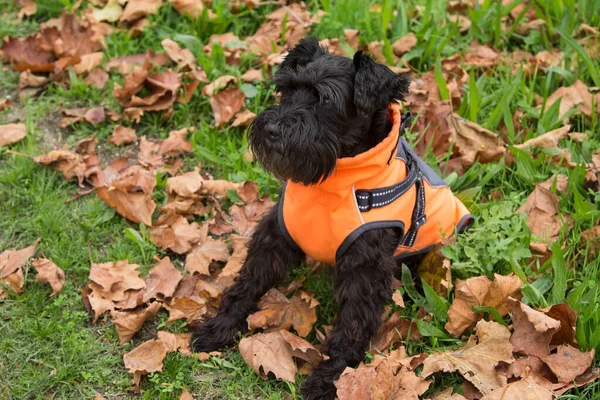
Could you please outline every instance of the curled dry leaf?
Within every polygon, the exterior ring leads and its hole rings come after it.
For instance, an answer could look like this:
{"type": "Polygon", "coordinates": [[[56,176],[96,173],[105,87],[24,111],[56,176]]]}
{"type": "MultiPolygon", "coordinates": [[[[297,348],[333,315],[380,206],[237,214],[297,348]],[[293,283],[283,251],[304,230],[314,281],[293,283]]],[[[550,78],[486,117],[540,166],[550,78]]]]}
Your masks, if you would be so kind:
{"type": "Polygon", "coordinates": [[[175,156],[179,155],[183,152],[191,153],[192,147],[191,143],[185,140],[188,133],[194,131],[194,127],[189,127],[169,132],[169,137],[160,144],[159,149],[159,153],[163,155],[170,156],[175,156]]]}
{"type": "Polygon", "coordinates": [[[146,64],[155,67],[162,66],[168,63],[170,59],[168,55],[163,53],[157,54],[150,50],[145,53],[126,56],[111,59],[106,63],[105,68],[108,71],[115,69],[118,69],[121,74],[128,74],[137,66],[142,66],[146,64]]]}
{"type": "Polygon", "coordinates": [[[89,283],[81,289],[84,305],[86,309],[93,317],[93,323],[96,323],[97,319],[103,314],[108,311],[112,311],[115,307],[115,303],[111,300],[103,297],[101,293],[102,289],[100,286],[96,285],[92,288],[89,283]]]}
{"type": "Polygon", "coordinates": [[[448,239],[434,246],[434,247],[423,259],[418,268],[418,274],[436,293],[443,297],[447,296],[450,289],[452,289],[451,268],[451,262],[442,255],[441,251],[444,246],[450,244],[454,239],[448,239]]]}
{"type": "Polygon", "coordinates": [[[81,122],[85,121],[90,123],[94,126],[105,121],[105,116],[104,107],[87,108],[62,109],[61,113],[66,116],[58,123],[59,127],[64,128],[68,127],[74,123],[81,122]]]}
{"type": "Polygon", "coordinates": [[[244,126],[249,126],[252,122],[256,116],[256,114],[248,110],[245,110],[240,112],[235,115],[235,118],[231,125],[233,127],[244,126]]]}
{"type": "Polygon", "coordinates": [[[196,295],[188,297],[179,297],[171,299],[169,302],[165,304],[165,308],[170,312],[169,318],[167,322],[171,322],[177,320],[185,318],[190,323],[200,319],[207,311],[207,301],[203,298],[196,295]]]}
{"type": "Polygon", "coordinates": [[[241,77],[243,81],[249,83],[263,81],[264,79],[262,73],[262,71],[257,69],[248,69],[241,77]]]}
{"type": "Polygon", "coordinates": [[[19,294],[23,293],[24,285],[24,277],[22,269],[18,269],[16,272],[11,274],[4,278],[0,278],[0,299],[3,299],[7,297],[5,290],[6,287],[14,292],[19,294]]]}
{"type": "Polygon", "coordinates": [[[371,352],[384,352],[396,343],[406,339],[415,340],[421,338],[421,334],[415,322],[407,318],[402,317],[401,312],[395,312],[390,315],[389,308],[386,308],[382,315],[382,323],[375,337],[372,341],[371,348],[371,352]]]}
{"type": "Polygon", "coordinates": [[[541,135],[526,141],[524,143],[515,145],[515,147],[520,149],[531,148],[550,148],[557,147],[559,140],[564,139],[570,131],[571,125],[566,125],[562,127],[554,130],[553,130],[541,135]]]}
{"type": "Polygon", "coordinates": [[[11,249],[5,251],[0,254],[0,278],[5,278],[10,275],[18,271],[34,254],[40,239],[37,239],[34,244],[25,248],[18,250],[11,249]]]}
{"type": "Polygon", "coordinates": [[[579,111],[587,116],[591,116],[594,113],[600,112],[600,94],[592,95],[589,90],[589,89],[581,80],[577,80],[572,86],[559,88],[549,96],[546,102],[546,111],[557,101],[560,101],[559,112],[559,118],[563,118],[565,114],[577,106],[579,111]],[[595,109],[592,107],[595,103],[595,109]]]}
{"type": "Polygon", "coordinates": [[[0,147],[5,146],[16,143],[23,139],[27,134],[26,126],[22,123],[9,123],[11,124],[0,125],[0,147]]]}
{"type": "Polygon", "coordinates": [[[186,68],[191,69],[195,66],[196,62],[195,57],[192,52],[188,49],[182,49],[179,44],[174,41],[170,39],[164,39],[161,43],[162,47],[167,53],[171,60],[172,60],[181,68],[186,68]]]}
{"type": "Polygon", "coordinates": [[[160,144],[147,140],[145,136],[142,136],[140,142],[139,147],[138,160],[140,164],[146,167],[159,168],[163,167],[165,165],[162,154],[160,154],[160,144]]]}
{"type": "Polygon", "coordinates": [[[528,224],[531,232],[539,238],[553,241],[557,239],[563,225],[571,225],[572,221],[572,217],[558,214],[558,204],[560,197],[554,193],[537,183],[534,190],[528,197],[526,203],[521,206],[517,211],[519,213],[526,213],[528,218],[528,224]]]}
{"type": "Polygon", "coordinates": [[[543,360],[557,377],[559,382],[570,383],[585,372],[592,364],[594,357],[594,350],[587,352],[583,352],[573,346],[567,345],[562,345],[557,348],[556,353],[541,358],[543,360]]]}
{"type": "Polygon", "coordinates": [[[188,172],[178,176],[167,178],[166,191],[170,194],[175,194],[184,197],[189,197],[193,195],[201,189],[203,184],[203,179],[199,173],[197,169],[196,170],[188,172]]]}
{"type": "Polygon", "coordinates": [[[532,379],[527,378],[509,384],[500,388],[494,390],[484,396],[481,400],[511,400],[515,399],[526,400],[552,400],[554,397],[552,392],[537,383],[532,379]]]}
{"type": "Polygon", "coordinates": [[[141,375],[145,375],[151,372],[155,372],[162,371],[162,363],[168,351],[166,344],[160,340],[151,340],[146,342],[145,342],[131,351],[124,354],[123,358],[125,367],[130,373],[136,373],[141,375]]]}
{"type": "Polygon", "coordinates": [[[150,233],[152,242],[164,249],[168,248],[178,254],[184,254],[190,252],[195,244],[201,241],[206,235],[202,233],[202,228],[195,222],[189,223],[187,219],[181,215],[175,214],[161,216],[156,222],[155,226],[151,228],[150,233]]]}
{"type": "Polygon", "coordinates": [[[431,397],[426,400],[468,400],[463,395],[455,393],[453,393],[454,388],[452,387],[447,387],[444,391],[436,393],[431,397]]]}
{"type": "MultiPolygon", "coordinates": [[[[417,400],[429,387],[431,382],[417,376],[411,363],[414,357],[408,357],[402,347],[401,351],[395,351],[385,357],[376,357],[371,364],[365,365],[361,363],[357,369],[346,368],[340,377],[335,383],[339,400],[347,400],[362,399],[369,400],[392,399],[417,400]]],[[[417,360],[416,365],[420,364],[421,360],[417,360]]]]}
{"type": "Polygon", "coordinates": [[[145,289],[145,284],[144,280],[140,278],[137,264],[129,264],[127,260],[119,260],[121,261],[102,263],[98,264],[94,263],[91,264],[89,278],[91,282],[89,287],[100,296],[115,301],[124,300],[126,296],[125,292],[129,290],[145,289]]]}
{"type": "Polygon", "coordinates": [[[42,282],[46,282],[50,284],[52,288],[51,296],[55,295],[61,291],[63,287],[65,279],[65,275],[63,270],[50,260],[43,258],[45,259],[35,259],[32,264],[37,272],[36,281],[42,282]]]}
{"type": "Polygon", "coordinates": [[[1,100],[0,101],[0,111],[4,111],[3,110],[12,108],[14,106],[14,102],[10,99],[3,99],[1,100]]]}
{"type": "Polygon", "coordinates": [[[518,301],[509,301],[510,313],[514,328],[514,332],[510,340],[511,343],[514,347],[514,351],[533,356],[544,357],[548,355],[550,351],[550,343],[553,336],[560,328],[560,322],[554,319],[549,317],[542,312],[534,310],[528,306],[518,301]]]}
{"type": "Polygon", "coordinates": [[[23,19],[23,17],[28,16],[34,15],[37,11],[37,5],[34,0],[19,0],[15,1],[16,4],[19,8],[20,9],[17,15],[19,19],[23,19]]]}
{"type": "Polygon", "coordinates": [[[266,293],[258,303],[259,311],[252,314],[247,318],[248,326],[251,331],[260,328],[267,330],[279,329],[288,330],[293,327],[300,336],[305,337],[311,332],[313,325],[316,321],[316,309],[296,295],[291,299],[287,299],[281,292],[273,288],[266,293]]]}
{"type": "Polygon", "coordinates": [[[207,238],[204,242],[199,245],[197,245],[187,254],[184,268],[192,274],[197,273],[203,275],[210,275],[209,266],[214,261],[226,261],[229,257],[229,249],[223,239],[219,239],[207,238]]]}
{"type": "Polygon", "coordinates": [[[13,69],[20,72],[28,70],[35,72],[53,72],[55,68],[54,62],[55,58],[51,52],[38,49],[37,40],[35,36],[30,36],[26,38],[3,38],[1,49],[4,56],[10,63],[13,69]]]}
{"type": "Polygon", "coordinates": [[[291,382],[295,382],[295,375],[298,370],[293,358],[299,358],[315,366],[321,359],[320,353],[308,342],[285,331],[274,332],[258,334],[248,337],[242,339],[239,344],[239,350],[244,360],[254,371],[258,375],[263,379],[267,378],[268,373],[272,373],[278,378],[291,382]]]}
{"type": "Polygon", "coordinates": [[[37,76],[33,74],[28,70],[27,70],[20,73],[19,78],[19,84],[18,86],[20,90],[27,88],[38,88],[43,86],[47,84],[49,78],[42,76],[37,76]]]}
{"type": "Polygon", "coordinates": [[[470,337],[467,343],[463,348],[432,354],[423,362],[424,366],[421,376],[426,377],[438,371],[451,372],[456,371],[460,373],[484,394],[488,393],[507,384],[507,380],[505,376],[496,373],[494,369],[500,362],[511,363],[514,359],[512,353],[514,348],[509,340],[511,334],[507,328],[495,322],[482,321],[477,322],[476,334],[470,337]]]}
{"type": "Polygon", "coordinates": [[[121,125],[116,125],[111,136],[108,139],[108,141],[118,146],[124,143],[127,144],[135,142],[137,138],[135,129],[125,127],[121,125]]]}
{"type": "Polygon", "coordinates": [[[127,3],[119,20],[122,23],[131,23],[136,21],[150,14],[156,14],[158,10],[162,5],[163,1],[161,0],[129,0],[127,3]]]}
{"type": "Polygon", "coordinates": [[[204,6],[202,0],[171,0],[171,4],[176,11],[183,15],[187,15],[195,19],[199,18],[204,10],[204,6]]]}
{"type": "Polygon", "coordinates": [[[146,308],[133,311],[112,311],[111,316],[120,340],[120,344],[122,345],[128,342],[133,337],[135,333],[139,331],[146,320],[156,315],[161,307],[161,303],[153,302],[146,308]]]}
{"type": "Polygon", "coordinates": [[[104,57],[104,53],[100,52],[93,52],[95,53],[86,54],[81,56],[81,61],[77,64],[73,66],[74,72],[78,75],[82,75],[90,72],[100,65],[104,57]]]}
{"type": "Polygon", "coordinates": [[[95,7],[92,11],[92,14],[95,20],[98,21],[117,22],[120,18],[123,12],[123,9],[120,4],[118,0],[108,0],[107,4],[101,9],[96,9],[95,7]]]}
{"type": "Polygon", "coordinates": [[[190,343],[191,333],[186,333],[174,334],[169,332],[163,331],[157,331],[157,338],[165,343],[167,347],[168,353],[180,351],[180,353],[188,355],[191,354],[190,343]]]}
{"type": "Polygon", "coordinates": [[[143,297],[143,302],[147,302],[151,299],[155,298],[159,295],[161,295],[163,299],[168,298],[173,296],[177,287],[183,276],[173,265],[168,257],[164,257],[161,261],[150,270],[148,276],[145,280],[145,285],[146,285],[143,297]]]}
{"type": "Polygon", "coordinates": [[[52,52],[56,58],[74,57],[78,59],[74,64],[79,63],[81,56],[104,49],[106,46],[104,39],[106,33],[99,24],[90,22],[87,18],[78,18],[74,13],[70,14],[63,11],[57,24],[45,23],[40,24],[40,31],[37,45],[39,50],[52,52]]]}
{"type": "Polygon", "coordinates": [[[410,51],[416,46],[417,42],[417,38],[413,32],[409,32],[407,35],[399,39],[392,44],[392,49],[394,54],[399,57],[406,53],[410,51]]]}

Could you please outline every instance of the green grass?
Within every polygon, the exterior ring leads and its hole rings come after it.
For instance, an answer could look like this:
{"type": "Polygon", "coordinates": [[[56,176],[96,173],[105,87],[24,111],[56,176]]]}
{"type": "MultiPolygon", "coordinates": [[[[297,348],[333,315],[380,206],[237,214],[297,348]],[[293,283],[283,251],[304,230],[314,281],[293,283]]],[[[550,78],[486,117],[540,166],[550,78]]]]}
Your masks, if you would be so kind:
{"type": "MultiPolygon", "coordinates": [[[[167,254],[149,243],[136,241],[127,233],[141,228],[123,219],[93,195],[66,203],[79,190],[74,182],[68,182],[57,172],[39,166],[27,158],[10,155],[0,148],[0,250],[28,246],[37,238],[42,238],[38,251],[65,269],[67,280],[62,293],[50,299],[47,285],[37,282],[29,269],[25,292],[0,301],[0,399],[59,399],[92,398],[97,390],[108,399],[177,399],[184,387],[203,399],[229,399],[250,398],[273,399],[296,398],[301,376],[295,386],[275,379],[263,381],[247,367],[235,349],[226,352],[224,358],[204,362],[172,354],[166,357],[163,371],[142,379],[141,395],[131,392],[132,380],[123,367],[122,354],[153,335],[154,329],[144,330],[131,342],[119,347],[117,334],[110,323],[92,323],[81,302],[80,289],[87,281],[90,258],[98,263],[126,258],[148,270],[154,256],[167,254]]],[[[528,75],[502,65],[487,73],[470,68],[461,106],[455,112],[495,132],[505,126],[508,144],[515,144],[561,126],[557,109],[544,106],[543,112],[535,107],[559,87],[571,85],[579,78],[588,86],[599,86],[600,64],[597,54],[593,58],[574,40],[581,22],[600,28],[600,5],[594,0],[556,0],[528,2],[546,25],[526,36],[500,29],[500,21],[523,0],[502,7],[498,1],[486,0],[469,14],[473,26],[464,34],[445,19],[446,0],[383,0],[375,2],[380,12],[368,12],[374,2],[367,0],[307,0],[311,14],[322,8],[329,13],[311,31],[320,38],[343,37],[343,29],[361,29],[361,42],[383,41],[385,58],[392,61],[390,44],[408,32],[414,32],[419,44],[402,59],[419,72],[438,71],[443,58],[466,50],[473,41],[491,45],[497,50],[511,52],[519,49],[534,53],[555,48],[565,53],[566,65],[528,75]],[[511,118],[518,109],[524,114],[522,127],[514,127],[511,118]]],[[[465,174],[446,178],[482,222],[446,250],[460,277],[516,271],[532,276],[536,273],[526,260],[530,233],[523,219],[513,214],[535,186],[558,172],[569,176],[568,195],[562,196],[559,209],[574,218],[573,230],[561,233],[562,255],[539,267],[538,280],[527,287],[525,301],[543,306],[566,299],[579,313],[577,339],[585,347],[600,350],[600,287],[597,282],[600,263],[581,243],[581,232],[595,224],[600,216],[600,194],[584,190],[584,168],[569,169],[552,167],[543,151],[534,160],[526,153],[511,147],[516,163],[474,164],[465,174]],[[504,199],[484,202],[497,190],[504,199]]],[[[224,74],[239,76],[249,68],[260,66],[259,60],[243,55],[240,66],[227,66],[219,45],[213,45],[212,58],[202,51],[211,34],[233,32],[242,38],[254,33],[274,6],[265,6],[233,14],[225,0],[212,0],[215,21],[204,15],[196,20],[178,15],[167,2],[156,15],[150,17],[151,27],[135,38],[119,31],[106,37],[105,59],[152,50],[161,52],[160,41],[169,37],[190,49],[211,79],[224,74]]],[[[0,112],[0,124],[23,115],[30,136],[9,149],[34,156],[94,134],[100,138],[103,153],[110,154],[118,149],[105,141],[116,125],[109,120],[95,127],[82,123],[63,130],[57,127],[59,107],[98,106],[120,111],[118,103],[112,96],[113,85],[124,79],[115,71],[104,89],[91,88],[72,74],[68,89],[52,83],[38,98],[17,99],[18,73],[2,71],[0,95],[14,98],[16,108],[0,112]]],[[[216,177],[236,181],[255,180],[263,193],[276,196],[280,183],[243,155],[248,148],[243,128],[215,129],[208,99],[196,92],[189,104],[176,104],[172,118],[164,121],[158,113],[147,113],[136,128],[139,137],[166,138],[170,130],[193,125],[193,153],[184,160],[188,169],[199,163],[216,177]]],[[[420,341],[406,343],[411,353],[455,345],[458,340],[446,338],[443,329],[445,309],[451,298],[439,298],[428,290],[405,297],[407,317],[415,317],[420,303],[436,316],[430,324],[421,324],[421,330],[429,334],[420,341]]],[[[16,8],[11,0],[0,0],[0,36],[23,36],[36,32],[38,23],[57,16],[75,2],[70,0],[39,2],[39,13],[15,25],[16,8]]],[[[317,293],[319,326],[332,323],[337,307],[332,294],[331,271],[326,270],[308,278],[305,287],[317,293]]],[[[597,118],[569,115],[571,125],[591,138],[584,144],[564,142],[576,161],[585,162],[600,146],[597,118]]],[[[272,89],[267,83],[255,83],[245,104],[255,114],[273,104],[272,89]]],[[[565,394],[562,399],[600,399],[600,382],[565,394]]],[[[149,323],[154,328],[185,332],[184,324],[166,325],[166,313],[161,313],[149,323]]],[[[461,385],[461,377],[449,374],[435,381],[434,387],[461,385]]],[[[303,268],[290,272],[290,280],[307,272],[303,268]]],[[[163,199],[164,185],[157,185],[156,199],[163,199]]],[[[435,166],[439,162],[428,152],[428,161],[435,166]]]]}

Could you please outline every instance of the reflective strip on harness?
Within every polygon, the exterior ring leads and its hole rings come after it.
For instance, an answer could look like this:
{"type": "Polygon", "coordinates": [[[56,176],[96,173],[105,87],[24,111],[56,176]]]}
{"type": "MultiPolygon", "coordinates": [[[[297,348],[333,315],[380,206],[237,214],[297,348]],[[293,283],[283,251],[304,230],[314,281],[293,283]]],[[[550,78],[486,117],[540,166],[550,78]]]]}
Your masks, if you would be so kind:
{"type": "Polygon", "coordinates": [[[359,211],[366,212],[374,208],[382,207],[393,202],[408,191],[416,181],[418,174],[418,168],[416,167],[416,163],[412,163],[408,175],[404,180],[397,184],[381,188],[370,190],[356,190],[355,194],[359,211]]]}
{"type": "Polygon", "coordinates": [[[412,247],[416,239],[417,233],[420,227],[424,225],[427,221],[425,213],[425,194],[423,180],[421,175],[419,172],[419,176],[415,183],[417,191],[415,206],[413,210],[412,219],[410,228],[404,237],[401,244],[408,247],[412,247]]]}

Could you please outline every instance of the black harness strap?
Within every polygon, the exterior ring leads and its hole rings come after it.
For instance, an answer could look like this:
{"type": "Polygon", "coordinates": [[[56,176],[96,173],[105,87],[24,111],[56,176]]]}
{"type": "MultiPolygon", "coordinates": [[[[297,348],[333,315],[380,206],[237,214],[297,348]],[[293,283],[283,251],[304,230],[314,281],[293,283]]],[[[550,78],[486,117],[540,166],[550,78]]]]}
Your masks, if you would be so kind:
{"type": "MultiPolygon", "coordinates": [[[[412,216],[411,227],[402,240],[401,244],[410,247],[414,244],[419,228],[426,223],[425,206],[426,202],[423,179],[423,175],[419,169],[416,160],[413,159],[410,154],[407,154],[407,166],[409,170],[407,177],[402,181],[394,185],[370,190],[364,190],[360,189],[355,192],[357,205],[360,212],[366,212],[372,209],[385,206],[393,202],[407,192],[414,184],[416,188],[416,198],[412,216]]],[[[400,129],[400,137],[403,134],[406,127],[410,122],[412,118],[412,114],[408,112],[402,116],[402,123],[400,129]]],[[[393,153],[395,155],[395,148],[393,153]]]]}

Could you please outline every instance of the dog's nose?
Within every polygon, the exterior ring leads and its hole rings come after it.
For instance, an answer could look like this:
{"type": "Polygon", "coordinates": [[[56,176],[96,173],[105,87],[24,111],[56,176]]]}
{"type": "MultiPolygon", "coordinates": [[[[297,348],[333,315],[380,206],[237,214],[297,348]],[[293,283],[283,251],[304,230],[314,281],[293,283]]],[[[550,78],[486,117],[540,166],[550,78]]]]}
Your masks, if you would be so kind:
{"type": "Polygon", "coordinates": [[[266,124],[265,129],[271,139],[278,139],[280,135],[280,131],[278,125],[273,123],[268,123],[270,124],[266,124]]]}

